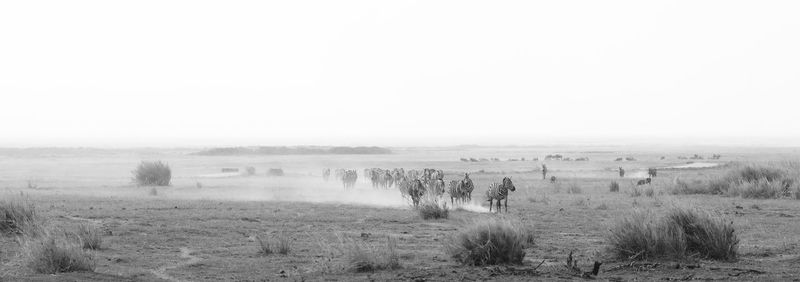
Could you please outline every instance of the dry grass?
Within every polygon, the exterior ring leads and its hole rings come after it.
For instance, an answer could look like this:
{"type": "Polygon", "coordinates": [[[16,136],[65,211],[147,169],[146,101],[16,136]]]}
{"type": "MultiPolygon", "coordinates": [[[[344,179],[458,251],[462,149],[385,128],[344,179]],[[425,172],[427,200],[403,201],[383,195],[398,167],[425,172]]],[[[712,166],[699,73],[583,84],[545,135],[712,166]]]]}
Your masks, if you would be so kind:
{"type": "Polygon", "coordinates": [[[629,194],[632,197],[638,197],[642,195],[642,191],[636,186],[633,186],[629,194]]]}
{"type": "Polygon", "coordinates": [[[142,186],[166,186],[170,185],[171,177],[171,169],[167,164],[157,161],[152,162],[142,161],[132,173],[134,175],[133,179],[136,184],[142,186]]]}
{"type": "MultiPolygon", "coordinates": [[[[673,186],[669,192],[673,194],[724,194],[731,196],[746,198],[771,199],[791,196],[794,190],[800,189],[800,163],[794,162],[782,162],[778,163],[756,164],[733,164],[725,176],[710,180],[706,185],[692,187],[687,183],[676,178],[673,186]]],[[[795,198],[800,198],[798,197],[795,192],[795,198]]]]}
{"type": "Polygon", "coordinates": [[[4,200],[0,201],[0,232],[8,234],[24,234],[30,232],[32,228],[39,224],[40,219],[33,204],[21,199],[14,200],[4,200]]]}
{"type": "Polygon", "coordinates": [[[322,258],[318,263],[322,272],[331,272],[341,270],[352,272],[369,272],[381,270],[390,270],[402,268],[397,249],[397,244],[395,239],[388,236],[384,250],[348,237],[338,233],[338,242],[333,244],[318,240],[319,248],[323,251],[322,258]]]}
{"type": "Polygon", "coordinates": [[[465,227],[446,241],[445,248],[452,258],[463,264],[476,266],[500,264],[521,264],[525,254],[524,249],[533,242],[530,232],[519,226],[508,221],[493,218],[489,218],[476,221],[469,226],[465,227]]]}
{"type": "Polygon", "coordinates": [[[575,182],[570,182],[567,186],[566,192],[569,194],[581,194],[582,192],[582,190],[580,186],[575,182]]]}
{"type": "Polygon", "coordinates": [[[291,238],[282,233],[277,235],[270,238],[265,239],[260,236],[255,236],[255,240],[259,243],[258,253],[264,255],[269,255],[274,253],[283,254],[287,254],[291,251],[291,247],[292,243],[291,238]]]}
{"type": "Polygon", "coordinates": [[[83,248],[85,249],[100,250],[102,243],[102,235],[100,231],[95,227],[91,225],[87,224],[82,224],[77,227],[77,231],[75,233],[79,242],[80,242],[83,248]]]}
{"type": "Polygon", "coordinates": [[[80,242],[76,241],[73,236],[69,236],[68,233],[62,230],[50,232],[39,238],[26,238],[21,245],[21,254],[25,265],[32,270],[38,273],[47,274],[52,274],[64,272],[87,271],[94,271],[95,265],[92,254],[83,249],[80,242]]]}
{"type": "Polygon", "coordinates": [[[440,204],[438,200],[425,197],[422,201],[418,208],[418,211],[421,218],[426,220],[431,219],[444,219],[448,218],[449,214],[449,209],[447,206],[446,202],[440,204]]]}
{"type": "Polygon", "coordinates": [[[610,229],[607,239],[613,253],[620,259],[684,259],[690,257],[697,257],[720,260],[732,260],[736,258],[738,247],[738,241],[731,223],[725,221],[717,215],[706,212],[688,208],[673,208],[665,216],[658,218],[651,212],[637,211],[633,214],[617,221],[610,229]]]}
{"type": "Polygon", "coordinates": [[[655,192],[652,186],[647,186],[649,187],[644,188],[644,195],[648,197],[653,197],[655,194],[655,192]]]}
{"type": "Polygon", "coordinates": [[[610,192],[618,192],[619,190],[619,183],[616,181],[611,181],[609,188],[610,192]]]}

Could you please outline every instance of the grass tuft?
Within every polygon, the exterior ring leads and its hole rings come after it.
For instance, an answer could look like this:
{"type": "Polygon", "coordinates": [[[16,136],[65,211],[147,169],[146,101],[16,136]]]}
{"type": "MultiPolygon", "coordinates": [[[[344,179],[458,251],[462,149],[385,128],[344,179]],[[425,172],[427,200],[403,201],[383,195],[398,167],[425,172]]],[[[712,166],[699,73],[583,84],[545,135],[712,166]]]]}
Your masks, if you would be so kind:
{"type": "Polygon", "coordinates": [[[455,234],[445,243],[445,247],[448,253],[453,258],[463,264],[476,266],[502,264],[521,264],[525,254],[524,249],[534,242],[529,231],[517,225],[505,220],[490,218],[476,221],[455,234]]]}
{"type": "Polygon", "coordinates": [[[438,200],[426,197],[418,207],[418,211],[422,219],[426,220],[431,219],[447,219],[449,215],[449,209],[446,203],[447,202],[440,204],[438,200]]]}
{"type": "Polygon", "coordinates": [[[67,232],[61,230],[58,232],[53,232],[36,239],[27,238],[22,244],[21,254],[25,262],[25,265],[37,273],[46,274],[52,274],[65,272],[88,271],[94,271],[95,267],[95,263],[91,254],[83,249],[80,243],[69,237],[67,232]]]}
{"type": "Polygon", "coordinates": [[[87,224],[82,224],[78,226],[76,233],[78,240],[81,244],[83,249],[100,250],[102,243],[102,235],[100,231],[95,227],[91,225],[87,224]]]}
{"type": "Polygon", "coordinates": [[[40,221],[35,208],[33,204],[21,199],[19,200],[4,200],[0,201],[0,232],[8,234],[16,234],[18,235],[27,233],[29,228],[35,227],[40,221]]]}
{"type": "Polygon", "coordinates": [[[664,216],[658,218],[652,213],[638,211],[617,221],[610,229],[607,239],[609,243],[611,252],[621,259],[636,259],[640,260],[657,259],[684,259],[690,257],[699,257],[707,259],[723,260],[727,261],[736,259],[738,247],[738,241],[732,223],[724,221],[717,215],[694,209],[675,207],[664,216]]]}

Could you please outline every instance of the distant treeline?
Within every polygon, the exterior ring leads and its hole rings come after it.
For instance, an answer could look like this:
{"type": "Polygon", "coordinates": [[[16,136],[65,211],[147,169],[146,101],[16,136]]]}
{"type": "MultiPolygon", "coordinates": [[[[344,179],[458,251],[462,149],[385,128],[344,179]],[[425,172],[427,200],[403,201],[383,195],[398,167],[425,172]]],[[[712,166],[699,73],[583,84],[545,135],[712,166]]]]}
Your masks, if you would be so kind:
{"type": "Polygon", "coordinates": [[[218,156],[227,155],[314,155],[337,154],[392,154],[390,149],[379,147],[315,147],[305,146],[297,147],[275,146],[261,146],[259,147],[229,147],[213,148],[194,153],[197,155],[218,156]]]}

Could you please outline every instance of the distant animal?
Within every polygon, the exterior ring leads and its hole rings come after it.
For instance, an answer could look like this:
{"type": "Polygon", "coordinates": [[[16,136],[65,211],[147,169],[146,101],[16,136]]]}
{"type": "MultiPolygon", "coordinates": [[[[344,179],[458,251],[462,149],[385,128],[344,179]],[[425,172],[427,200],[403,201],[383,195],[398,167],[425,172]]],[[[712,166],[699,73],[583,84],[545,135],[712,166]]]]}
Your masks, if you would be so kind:
{"type": "Polygon", "coordinates": [[[625,174],[625,170],[621,167],[619,167],[619,175],[622,179],[623,178],[625,174]]]}
{"type": "Polygon", "coordinates": [[[515,191],[515,187],[509,177],[504,177],[501,183],[492,183],[489,187],[486,193],[486,197],[490,204],[490,212],[491,212],[494,200],[497,200],[497,212],[501,212],[501,200],[505,200],[505,204],[506,212],[508,212],[507,202],[508,200],[508,191],[515,191]]]}
{"type": "Polygon", "coordinates": [[[455,201],[464,202],[471,200],[471,194],[474,188],[473,184],[471,180],[468,173],[465,173],[465,178],[459,181],[457,180],[452,180],[449,185],[448,190],[451,200],[451,204],[455,204],[455,201]]]}
{"type": "Polygon", "coordinates": [[[441,179],[436,179],[431,182],[430,189],[431,195],[438,197],[444,194],[445,190],[445,184],[443,180],[441,179]]]}
{"type": "Polygon", "coordinates": [[[543,180],[546,179],[547,172],[548,170],[547,171],[547,166],[544,164],[542,164],[542,174],[543,178],[542,178],[543,180]]]}
{"type": "Polygon", "coordinates": [[[466,201],[471,201],[471,193],[472,193],[474,189],[474,185],[472,181],[469,177],[469,173],[465,173],[464,179],[462,180],[461,181],[461,188],[463,191],[466,201]]]}
{"type": "Polygon", "coordinates": [[[357,174],[356,170],[345,170],[342,177],[342,182],[345,189],[354,187],[358,177],[357,174]]]}
{"type": "Polygon", "coordinates": [[[648,178],[641,180],[640,179],[637,183],[637,186],[639,186],[647,184],[651,184],[651,178],[648,177],[648,178]]]}
{"type": "Polygon", "coordinates": [[[648,174],[649,176],[654,178],[655,176],[656,178],[657,172],[656,168],[648,168],[648,174]]]}
{"type": "Polygon", "coordinates": [[[323,170],[322,176],[325,181],[328,181],[330,177],[331,172],[330,168],[327,168],[323,170]]]}
{"type": "Polygon", "coordinates": [[[272,176],[282,176],[284,175],[284,171],[280,168],[270,168],[267,173],[267,175],[272,176]]]}
{"type": "Polygon", "coordinates": [[[551,176],[550,181],[552,183],[556,183],[557,179],[555,176],[551,176]]]}

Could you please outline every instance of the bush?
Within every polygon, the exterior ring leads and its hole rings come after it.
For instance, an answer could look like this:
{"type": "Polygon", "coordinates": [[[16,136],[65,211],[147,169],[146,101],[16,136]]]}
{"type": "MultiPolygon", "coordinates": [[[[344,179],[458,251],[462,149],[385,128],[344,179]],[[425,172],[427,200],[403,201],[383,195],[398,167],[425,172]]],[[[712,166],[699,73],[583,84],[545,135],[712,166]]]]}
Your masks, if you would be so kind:
{"type": "Polygon", "coordinates": [[[254,175],[256,172],[255,167],[254,167],[249,166],[245,168],[245,171],[246,175],[254,175]]]}
{"type": "Polygon", "coordinates": [[[62,231],[46,235],[41,238],[25,241],[22,246],[22,252],[25,263],[28,267],[38,273],[47,274],[52,274],[64,272],[87,271],[93,271],[95,267],[94,261],[90,253],[84,251],[79,243],[65,235],[66,233],[62,231]]]}
{"type": "Polygon", "coordinates": [[[445,203],[441,204],[435,199],[430,199],[429,197],[425,197],[422,202],[419,206],[418,211],[422,219],[428,220],[429,219],[444,219],[448,218],[449,214],[449,209],[445,203]]]}
{"type": "Polygon", "coordinates": [[[15,234],[24,234],[28,228],[37,225],[39,218],[37,215],[34,205],[28,202],[21,200],[2,200],[0,203],[0,232],[15,234]]]}
{"type": "Polygon", "coordinates": [[[379,251],[356,241],[350,240],[342,243],[345,250],[347,265],[346,269],[355,272],[368,272],[386,269],[396,269],[400,268],[399,257],[396,250],[397,246],[396,241],[389,236],[387,239],[387,244],[385,252],[379,251]]]}
{"type": "Polygon", "coordinates": [[[792,188],[798,189],[798,180],[800,180],[800,163],[794,162],[785,162],[783,163],[755,164],[741,164],[733,165],[731,170],[723,177],[715,179],[709,182],[708,188],[699,192],[710,194],[727,194],[731,196],[740,196],[744,198],[777,198],[790,196],[792,188]]]}
{"type": "Polygon", "coordinates": [[[641,260],[656,259],[683,259],[696,256],[707,259],[726,260],[732,260],[736,258],[738,243],[732,224],[720,219],[719,216],[693,209],[681,208],[673,208],[667,215],[660,218],[655,218],[654,214],[636,211],[633,215],[618,220],[612,227],[607,237],[612,252],[620,259],[637,259],[641,260]]]}
{"type": "Polygon", "coordinates": [[[615,181],[611,181],[610,186],[610,192],[618,192],[619,190],[619,184],[615,181]]]}
{"type": "Polygon", "coordinates": [[[166,186],[170,185],[171,177],[171,170],[168,165],[159,161],[152,162],[142,161],[132,173],[134,175],[133,179],[136,184],[142,186],[166,186]]]}
{"type": "Polygon", "coordinates": [[[478,221],[463,229],[446,241],[445,247],[450,256],[463,264],[476,266],[500,264],[521,264],[525,254],[524,250],[533,240],[527,231],[515,224],[508,221],[495,219],[491,218],[478,221]]]}

